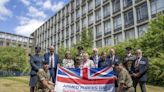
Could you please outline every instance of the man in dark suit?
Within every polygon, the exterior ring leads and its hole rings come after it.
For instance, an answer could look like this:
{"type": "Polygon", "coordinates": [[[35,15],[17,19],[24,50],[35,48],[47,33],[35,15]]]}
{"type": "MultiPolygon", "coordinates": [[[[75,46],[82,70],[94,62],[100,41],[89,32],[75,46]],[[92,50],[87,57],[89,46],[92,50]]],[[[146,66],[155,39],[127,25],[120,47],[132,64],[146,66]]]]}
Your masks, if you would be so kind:
{"type": "Polygon", "coordinates": [[[55,52],[54,54],[55,48],[52,46],[49,47],[49,52],[44,54],[44,58],[46,62],[47,60],[49,63],[50,79],[51,78],[53,83],[55,83],[56,77],[57,66],[59,62],[59,57],[55,52]]]}
{"type": "Polygon", "coordinates": [[[136,59],[134,63],[133,61],[132,67],[133,75],[132,73],[133,81],[133,85],[135,89],[135,92],[136,92],[136,87],[139,82],[140,86],[142,92],[146,92],[146,84],[147,78],[148,64],[148,59],[142,56],[142,52],[139,48],[136,52],[136,59]]]}
{"type": "MultiPolygon", "coordinates": [[[[118,73],[115,68],[114,66],[116,63],[120,63],[120,59],[119,58],[116,54],[115,49],[114,50],[113,48],[109,50],[109,54],[108,58],[110,59],[110,63],[111,62],[114,69],[113,72],[114,70],[114,75],[118,77],[118,73]]],[[[118,86],[117,79],[115,82],[115,87],[117,91],[118,86]]]]}
{"type": "Polygon", "coordinates": [[[120,62],[120,60],[118,56],[116,54],[115,49],[110,49],[108,58],[109,58],[113,65],[117,62],[120,62]]]}
{"type": "Polygon", "coordinates": [[[98,63],[100,58],[98,54],[98,49],[96,48],[93,49],[93,55],[89,58],[94,62],[95,68],[98,68],[98,63]]]}

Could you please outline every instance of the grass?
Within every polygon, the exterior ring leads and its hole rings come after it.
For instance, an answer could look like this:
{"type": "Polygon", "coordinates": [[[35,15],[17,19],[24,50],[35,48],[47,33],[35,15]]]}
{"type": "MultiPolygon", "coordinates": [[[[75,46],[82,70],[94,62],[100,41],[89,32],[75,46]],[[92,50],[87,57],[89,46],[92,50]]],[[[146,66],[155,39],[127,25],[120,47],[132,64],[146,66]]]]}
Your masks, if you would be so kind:
{"type": "MultiPolygon", "coordinates": [[[[0,92],[29,92],[29,84],[28,86],[29,77],[1,77],[0,80],[0,92]]],[[[147,92],[164,92],[164,87],[153,86],[151,85],[147,85],[147,92]]],[[[139,86],[137,88],[137,92],[141,92],[139,86]]]]}
{"type": "Polygon", "coordinates": [[[29,88],[28,83],[29,78],[27,77],[1,77],[0,80],[0,92],[29,92],[29,88]]]}

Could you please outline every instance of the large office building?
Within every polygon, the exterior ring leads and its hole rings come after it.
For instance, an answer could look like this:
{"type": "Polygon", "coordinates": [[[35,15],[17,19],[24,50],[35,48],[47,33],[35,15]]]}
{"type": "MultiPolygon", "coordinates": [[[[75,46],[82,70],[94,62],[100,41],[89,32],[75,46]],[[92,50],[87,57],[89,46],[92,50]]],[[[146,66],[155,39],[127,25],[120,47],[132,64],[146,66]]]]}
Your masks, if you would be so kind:
{"type": "Polygon", "coordinates": [[[71,1],[49,19],[42,25],[31,34],[34,38],[34,45],[39,46],[46,49],[47,48],[51,45],[53,45],[58,49],[62,44],[63,46],[69,48],[78,41],[80,40],[80,35],[83,30],[89,29],[92,31],[93,35],[93,47],[100,47],[119,44],[121,42],[140,37],[141,36],[147,31],[148,27],[148,23],[152,18],[156,16],[157,13],[164,13],[164,0],[71,0],[71,1]]]}
{"type": "Polygon", "coordinates": [[[0,46],[6,46],[15,47],[19,47],[24,48],[29,54],[31,51],[31,49],[33,44],[32,40],[33,42],[33,38],[32,37],[28,37],[15,34],[4,32],[0,31],[0,46]]]}

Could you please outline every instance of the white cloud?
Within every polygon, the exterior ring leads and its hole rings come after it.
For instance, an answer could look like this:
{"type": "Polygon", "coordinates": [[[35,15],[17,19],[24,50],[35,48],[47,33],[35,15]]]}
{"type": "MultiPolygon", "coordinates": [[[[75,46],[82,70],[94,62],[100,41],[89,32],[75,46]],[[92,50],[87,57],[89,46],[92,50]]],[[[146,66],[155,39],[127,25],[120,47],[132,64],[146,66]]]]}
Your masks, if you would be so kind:
{"type": "Polygon", "coordinates": [[[28,16],[33,17],[39,17],[44,18],[48,16],[44,13],[44,12],[39,10],[36,8],[32,6],[30,6],[28,10],[29,12],[27,14],[28,16]]]}
{"type": "MultiPolygon", "coordinates": [[[[65,3],[61,1],[59,2],[55,2],[55,0],[53,4],[51,0],[33,0],[30,5],[27,6],[28,12],[24,15],[26,16],[20,16],[17,18],[19,22],[19,25],[14,29],[15,33],[26,36],[31,36],[29,35],[33,32],[44,23],[47,17],[47,16],[44,12],[48,10],[49,11],[56,12],[61,9],[64,5],[65,3]],[[35,2],[35,5],[31,4],[34,3],[35,2]]],[[[24,1],[28,1],[26,0],[21,0],[24,1]]]]}
{"type": "Polygon", "coordinates": [[[63,7],[65,3],[63,2],[57,2],[59,3],[54,3],[52,7],[52,11],[56,12],[60,10],[62,7],[63,9],[63,7]]]}
{"type": "Polygon", "coordinates": [[[31,36],[29,35],[33,32],[40,26],[44,23],[44,20],[35,19],[31,19],[26,17],[21,17],[19,18],[20,22],[20,25],[15,28],[15,33],[18,34],[26,36],[31,36]]]}
{"type": "Polygon", "coordinates": [[[1,21],[6,20],[7,17],[12,16],[12,12],[8,9],[7,8],[5,5],[10,1],[8,0],[0,0],[0,21],[3,20],[1,21]]]}
{"type": "Polygon", "coordinates": [[[50,0],[46,0],[43,4],[43,7],[46,9],[51,9],[52,5],[50,0]]]}
{"type": "Polygon", "coordinates": [[[24,5],[29,6],[30,5],[30,1],[28,0],[21,0],[21,1],[24,5]]]}
{"type": "Polygon", "coordinates": [[[52,3],[51,0],[46,0],[43,4],[43,8],[46,9],[53,11],[53,12],[57,12],[59,10],[63,7],[65,3],[61,1],[60,2],[56,2],[52,3]]]}

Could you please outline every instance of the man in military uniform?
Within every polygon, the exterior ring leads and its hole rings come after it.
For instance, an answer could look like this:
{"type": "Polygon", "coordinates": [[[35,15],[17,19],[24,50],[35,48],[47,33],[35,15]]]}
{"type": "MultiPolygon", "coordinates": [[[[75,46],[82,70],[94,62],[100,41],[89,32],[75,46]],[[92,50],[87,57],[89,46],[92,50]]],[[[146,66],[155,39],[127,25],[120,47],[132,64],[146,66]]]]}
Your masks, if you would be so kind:
{"type": "Polygon", "coordinates": [[[126,50],[126,54],[124,60],[125,62],[131,60],[129,61],[134,61],[136,59],[134,55],[132,53],[132,48],[130,47],[126,47],[125,50],[126,50]]]}
{"type": "Polygon", "coordinates": [[[79,46],[78,48],[77,46],[78,53],[74,59],[75,63],[75,67],[79,67],[81,63],[81,62],[83,59],[83,53],[84,55],[83,47],[79,46]]]}
{"type": "Polygon", "coordinates": [[[134,92],[133,83],[131,77],[128,72],[122,65],[120,62],[118,62],[114,64],[115,66],[115,68],[118,73],[118,82],[117,80],[118,84],[118,87],[116,91],[117,92],[134,92]]]}
{"type": "Polygon", "coordinates": [[[53,91],[54,89],[54,82],[53,84],[50,80],[50,75],[48,71],[48,65],[49,67],[48,61],[44,61],[43,64],[43,71],[39,71],[37,74],[38,78],[37,84],[35,88],[35,91],[33,92],[55,92],[53,91]]]}

